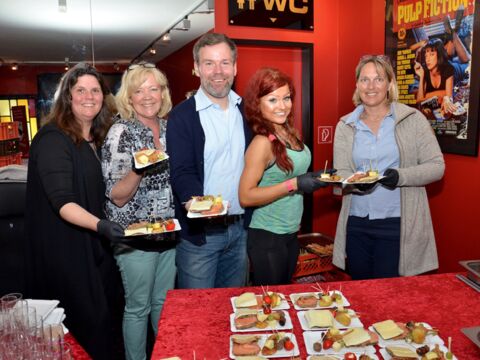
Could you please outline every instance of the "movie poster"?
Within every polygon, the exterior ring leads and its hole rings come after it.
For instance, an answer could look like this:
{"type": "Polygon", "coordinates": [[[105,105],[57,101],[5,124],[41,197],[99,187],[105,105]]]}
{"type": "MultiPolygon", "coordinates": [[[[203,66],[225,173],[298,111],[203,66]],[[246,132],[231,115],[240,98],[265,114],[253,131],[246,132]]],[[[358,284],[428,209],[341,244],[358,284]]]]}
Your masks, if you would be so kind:
{"type": "Polygon", "coordinates": [[[399,101],[419,109],[426,116],[436,134],[443,151],[468,155],[476,155],[478,146],[478,69],[478,56],[473,52],[479,52],[474,46],[474,33],[476,19],[475,13],[479,6],[479,0],[387,0],[386,13],[386,53],[392,60],[396,74],[399,91],[399,101]]]}

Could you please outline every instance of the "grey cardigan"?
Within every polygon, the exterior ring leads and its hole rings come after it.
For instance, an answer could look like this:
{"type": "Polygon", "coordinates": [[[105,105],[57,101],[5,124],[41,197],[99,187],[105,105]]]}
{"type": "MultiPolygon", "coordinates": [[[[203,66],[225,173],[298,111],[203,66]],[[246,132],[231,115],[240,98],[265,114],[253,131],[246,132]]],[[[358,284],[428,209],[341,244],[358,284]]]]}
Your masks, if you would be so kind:
{"type": "MultiPolygon", "coordinates": [[[[401,226],[399,275],[408,276],[423,273],[438,268],[438,260],[434,234],[425,185],[441,179],[444,173],[445,167],[444,159],[437,140],[431,127],[426,119],[418,110],[400,103],[393,103],[393,113],[395,117],[395,136],[400,155],[399,181],[398,185],[401,190],[401,226]]],[[[334,166],[342,177],[349,177],[355,170],[352,154],[355,131],[354,125],[345,123],[351,113],[340,119],[336,127],[334,146],[334,166]]],[[[345,194],[343,198],[341,210],[337,225],[334,247],[333,264],[345,270],[346,246],[346,228],[351,201],[351,194],[345,194]]]]}

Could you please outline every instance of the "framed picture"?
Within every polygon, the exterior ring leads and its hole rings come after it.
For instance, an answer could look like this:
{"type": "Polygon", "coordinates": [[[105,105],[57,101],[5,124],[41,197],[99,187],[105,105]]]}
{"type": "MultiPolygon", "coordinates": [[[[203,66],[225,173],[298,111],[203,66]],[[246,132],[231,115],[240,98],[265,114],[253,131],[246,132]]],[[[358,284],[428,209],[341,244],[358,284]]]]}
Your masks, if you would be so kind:
{"type": "Polygon", "coordinates": [[[480,45],[478,39],[480,35],[480,0],[433,1],[427,0],[386,0],[386,27],[385,54],[391,58],[396,74],[399,91],[399,101],[419,109],[429,119],[443,152],[476,156],[478,148],[479,95],[480,77],[480,45]]]}

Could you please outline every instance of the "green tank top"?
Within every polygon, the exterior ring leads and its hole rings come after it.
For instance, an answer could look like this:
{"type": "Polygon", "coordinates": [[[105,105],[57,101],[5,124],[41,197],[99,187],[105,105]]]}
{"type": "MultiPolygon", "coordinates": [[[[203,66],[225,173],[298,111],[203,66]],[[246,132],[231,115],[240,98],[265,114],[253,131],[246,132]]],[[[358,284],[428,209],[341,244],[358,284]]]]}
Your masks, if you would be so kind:
{"type": "MultiPolygon", "coordinates": [[[[250,226],[250,228],[254,228],[266,230],[278,234],[286,234],[298,232],[303,212],[303,195],[295,192],[287,195],[271,203],[259,207],[254,210],[250,226]]],[[[274,185],[283,182],[288,179],[293,178],[306,172],[311,162],[311,153],[306,145],[303,150],[299,151],[287,149],[287,154],[292,161],[294,166],[292,173],[286,173],[278,167],[276,163],[266,169],[258,186],[263,187],[274,185]]]]}

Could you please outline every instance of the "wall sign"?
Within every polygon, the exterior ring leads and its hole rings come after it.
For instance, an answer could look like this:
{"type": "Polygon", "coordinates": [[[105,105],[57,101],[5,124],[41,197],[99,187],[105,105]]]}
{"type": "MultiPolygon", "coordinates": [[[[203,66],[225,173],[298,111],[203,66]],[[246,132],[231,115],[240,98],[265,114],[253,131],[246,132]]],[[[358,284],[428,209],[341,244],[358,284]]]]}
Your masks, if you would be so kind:
{"type": "Polygon", "coordinates": [[[385,53],[391,58],[396,74],[399,90],[399,101],[417,108],[428,118],[443,152],[477,156],[478,138],[480,71],[480,45],[478,41],[480,0],[386,0],[386,38],[385,53]]]}
{"type": "Polygon", "coordinates": [[[302,30],[314,30],[313,24],[314,0],[229,0],[229,25],[277,28],[295,29],[302,30]]]}

